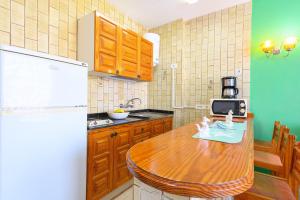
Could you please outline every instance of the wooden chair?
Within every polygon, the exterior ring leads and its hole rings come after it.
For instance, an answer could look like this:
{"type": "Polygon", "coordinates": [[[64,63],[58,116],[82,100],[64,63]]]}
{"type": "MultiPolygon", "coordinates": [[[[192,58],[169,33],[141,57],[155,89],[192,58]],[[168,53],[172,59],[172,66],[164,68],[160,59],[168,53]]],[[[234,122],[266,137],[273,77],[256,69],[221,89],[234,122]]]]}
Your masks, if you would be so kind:
{"type": "Polygon", "coordinates": [[[255,173],[253,186],[249,190],[242,194],[236,196],[235,199],[240,200],[268,200],[272,199],[281,200],[292,200],[299,199],[299,195],[300,177],[300,150],[299,146],[294,147],[293,163],[293,167],[288,179],[281,178],[269,175],[256,172],[255,173]]]}
{"type": "Polygon", "coordinates": [[[276,154],[278,154],[280,149],[280,146],[283,134],[282,135],[283,131],[281,129],[280,123],[279,121],[275,121],[274,126],[273,132],[272,139],[271,141],[267,141],[255,140],[254,143],[254,149],[260,151],[268,152],[276,154]]]}
{"type": "Polygon", "coordinates": [[[250,112],[247,113],[247,118],[250,119],[254,119],[254,113],[250,112]]]}
{"type": "Polygon", "coordinates": [[[293,167],[288,180],[290,187],[296,198],[297,199],[299,199],[300,195],[299,197],[300,178],[300,144],[298,143],[294,149],[293,156],[293,167]]]}
{"type": "Polygon", "coordinates": [[[284,125],[282,129],[283,133],[283,138],[281,142],[281,146],[280,150],[279,155],[267,152],[259,151],[255,150],[254,153],[254,165],[258,167],[265,168],[270,170],[280,177],[287,178],[289,173],[289,170],[291,166],[292,158],[292,154],[295,143],[295,136],[290,134],[289,133],[289,129],[286,127],[284,125]]]}

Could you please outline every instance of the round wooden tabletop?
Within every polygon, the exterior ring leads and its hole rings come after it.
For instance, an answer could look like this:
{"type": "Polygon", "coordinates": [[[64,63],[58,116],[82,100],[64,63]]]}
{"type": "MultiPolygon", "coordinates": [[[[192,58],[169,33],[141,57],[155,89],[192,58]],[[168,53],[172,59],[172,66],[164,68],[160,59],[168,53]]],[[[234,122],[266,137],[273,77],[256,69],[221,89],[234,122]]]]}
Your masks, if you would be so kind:
{"type": "Polygon", "coordinates": [[[247,190],[252,186],[254,177],[253,144],[253,121],[248,119],[247,128],[242,141],[237,144],[228,144],[217,142],[191,138],[197,131],[194,124],[190,124],[176,129],[164,134],[137,144],[130,149],[127,154],[127,164],[130,171],[134,176],[143,182],[153,187],[166,192],[183,196],[209,198],[234,196],[247,190]]]}

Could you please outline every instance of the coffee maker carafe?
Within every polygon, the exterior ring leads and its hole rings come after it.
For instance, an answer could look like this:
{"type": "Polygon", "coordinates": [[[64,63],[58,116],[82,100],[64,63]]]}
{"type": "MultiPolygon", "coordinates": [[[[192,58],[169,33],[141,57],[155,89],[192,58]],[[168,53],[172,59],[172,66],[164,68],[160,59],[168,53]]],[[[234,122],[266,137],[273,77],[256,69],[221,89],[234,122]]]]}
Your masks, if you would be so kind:
{"type": "Polygon", "coordinates": [[[229,77],[223,77],[222,80],[222,98],[231,99],[237,98],[237,96],[239,92],[238,88],[236,88],[237,82],[237,77],[231,76],[227,76],[229,77]]]}

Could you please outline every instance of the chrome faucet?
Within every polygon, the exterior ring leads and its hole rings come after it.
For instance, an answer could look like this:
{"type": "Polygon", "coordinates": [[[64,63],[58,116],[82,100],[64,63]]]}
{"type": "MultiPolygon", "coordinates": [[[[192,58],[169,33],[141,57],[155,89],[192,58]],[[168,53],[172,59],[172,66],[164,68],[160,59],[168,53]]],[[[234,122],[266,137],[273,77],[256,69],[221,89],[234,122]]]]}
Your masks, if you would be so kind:
{"type": "Polygon", "coordinates": [[[134,102],[135,100],[139,100],[140,105],[142,102],[143,101],[139,98],[133,98],[129,100],[128,101],[124,106],[124,104],[120,104],[119,107],[122,108],[133,108],[134,106],[134,102]]]}

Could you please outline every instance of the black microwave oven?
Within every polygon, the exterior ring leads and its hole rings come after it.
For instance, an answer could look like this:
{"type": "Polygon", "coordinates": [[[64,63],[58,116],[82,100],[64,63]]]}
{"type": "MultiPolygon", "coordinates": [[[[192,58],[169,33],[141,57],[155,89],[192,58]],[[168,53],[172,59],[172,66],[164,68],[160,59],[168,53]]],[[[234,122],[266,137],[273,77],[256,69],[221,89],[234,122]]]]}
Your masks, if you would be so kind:
{"type": "Polygon", "coordinates": [[[244,99],[211,99],[210,102],[210,115],[215,116],[226,116],[230,110],[233,112],[233,117],[239,117],[246,118],[247,116],[247,101],[244,99]]]}

